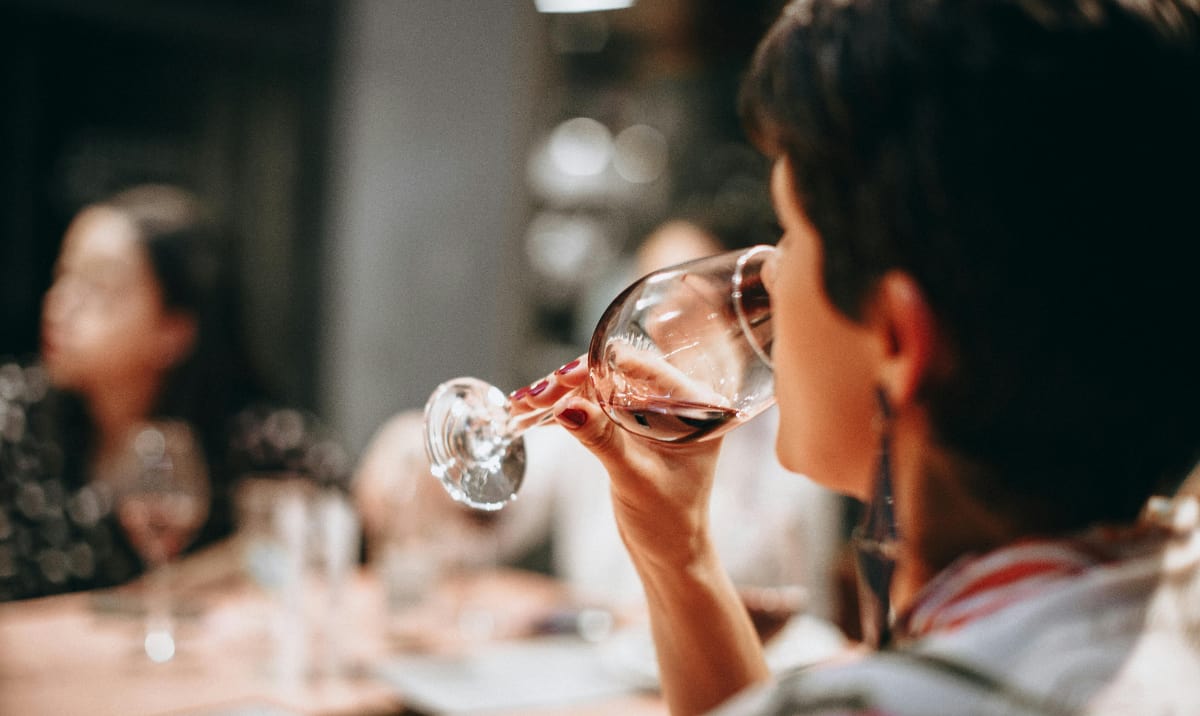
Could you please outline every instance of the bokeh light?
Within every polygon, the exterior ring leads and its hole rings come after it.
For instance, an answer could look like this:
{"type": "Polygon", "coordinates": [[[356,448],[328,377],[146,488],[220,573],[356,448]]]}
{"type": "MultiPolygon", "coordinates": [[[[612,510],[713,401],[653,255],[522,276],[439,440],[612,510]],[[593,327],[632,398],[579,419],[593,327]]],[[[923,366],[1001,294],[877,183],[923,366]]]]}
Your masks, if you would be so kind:
{"type": "Polygon", "coordinates": [[[550,291],[565,288],[572,289],[606,266],[612,257],[613,251],[604,224],[588,215],[548,212],[539,213],[530,224],[524,241],[527,258],[532,268],[549,283],[544,289],[550,291]]]}
{"type": "Polygon", "coordinates": [[[619,133],[615,141],[613,161],[614,168],[621,177],[633,183],[649,183],[662,176],[667,167],[668,153],[667,140],[663,133],[653,127],[643,124],[637,124],[627,128],[619,133]]]}
{"type": "Polygon", "coordinates": [[[593,119],[585,117],[576,117],[562,123],[551,132],[548,148],[549,154],[556,167],[565,174],[573,176],[591,176],[599,174],[606,168],[613,153],[613,140],[610,131],[601,123],[593,119]]]}

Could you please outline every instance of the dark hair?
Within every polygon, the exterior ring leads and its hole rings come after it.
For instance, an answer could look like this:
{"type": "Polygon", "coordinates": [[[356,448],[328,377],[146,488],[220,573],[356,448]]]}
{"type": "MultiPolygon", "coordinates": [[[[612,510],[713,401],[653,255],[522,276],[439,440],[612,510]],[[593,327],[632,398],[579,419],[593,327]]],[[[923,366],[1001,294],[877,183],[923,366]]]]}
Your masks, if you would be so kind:
{"type": "Polygon", "coordinates": [[[763,149],[790,162],[799,200],[822,240],[824,289],[841,312],[858,319],[875,282],[888,270],[900,269],[915,277],[935,312],[953,369],[921,386],[938,442],[970,468],[969,486],[983,499],[997,498],[1041,528],[1066,529],[1099,521],[1131,519],[1152,492],[1182,478],[1200,455],[1200,363],[1183,348],[1196,327],[1200,181],[1200,7],[1189,1],[1027,0],[868,0],[854,3],[820,0],[791,3],[760,45],[742,88],[741,109],[748,131],[763,149]]]}
{"type": "Polygon", "coordinates": [[[166,308],[192,314],[198,322],[196,342],[189,354],[170,371],[155,411],[159,415],[189,418],[203,428],[230,417],[230,405],[242,402],[247,392],[256,392],[260,386],[244,348],[238,283],[236,279],[231,236],[193,193],[171,185],[143,185],[124,190],[96,204],[119,212],[134,225],[159,284],[166,308]]]}
{"type": "MultiPolygon", "coordinates": [[[[224,501],[230,497],[224,491],[234,476],[229,475],[230,432],[234,415],[241,409],[267,397],[245,349],[239,287],[236,278],[231,235],[194,193],[172,185],[139,185],[113,195],[94,204],[118,212],[133,224],[161,289],[165,307],[193,315],[197,323],[196,342],[189,354],[168,372],[154,411],[157,416],[185,419],[194,426],[203,441],[214,483],[214,500],[224,501]]],[[[209,525],[205,531],[227,532],[230,524],[209,525]]],[[[215,505],[211,515],[227,515],[229,511],[215,505]]],[[[207,536],[202,534],[197,544],[202,544],[207,536]]]]}

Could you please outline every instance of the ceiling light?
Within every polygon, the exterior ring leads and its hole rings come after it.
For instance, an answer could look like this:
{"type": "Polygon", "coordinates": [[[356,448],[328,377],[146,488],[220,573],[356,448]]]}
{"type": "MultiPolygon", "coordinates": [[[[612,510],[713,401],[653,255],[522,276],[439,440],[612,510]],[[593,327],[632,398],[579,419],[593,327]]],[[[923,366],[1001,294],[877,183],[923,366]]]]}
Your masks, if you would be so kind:
{"type": "Polygon", "coordinates": [[[633,5],[635,0],[535,0],[535,5],[538,11],[544,13],[578,13],[629,8],[633,5]]]}

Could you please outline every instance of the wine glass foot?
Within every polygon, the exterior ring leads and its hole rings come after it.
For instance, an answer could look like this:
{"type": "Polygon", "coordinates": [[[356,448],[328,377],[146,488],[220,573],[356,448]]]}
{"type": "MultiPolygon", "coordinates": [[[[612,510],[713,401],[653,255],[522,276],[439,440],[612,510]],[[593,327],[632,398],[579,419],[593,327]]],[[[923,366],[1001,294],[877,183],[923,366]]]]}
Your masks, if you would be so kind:
{"type": "Polygon", "coordinates": [[[146,655],[155,663],[165,663],[170,661],[174,658],[176,651],[176,645],[173,633],[169,629],[158,628],[150,630],[146,633],[143,644],[146,655]]]}
{"type": "Polygon", "coordinates": [[[445,382],[436,389],[427,402],[425,410],[426,447],[433,473],[455,500],[477,509],[493,511],[501,508],[516,496],[524,477],[525,453],[523,438],[511,436],[508,429],[509,418],[507,396],[496,387],[474,378],[464,377],[445,382]]]}

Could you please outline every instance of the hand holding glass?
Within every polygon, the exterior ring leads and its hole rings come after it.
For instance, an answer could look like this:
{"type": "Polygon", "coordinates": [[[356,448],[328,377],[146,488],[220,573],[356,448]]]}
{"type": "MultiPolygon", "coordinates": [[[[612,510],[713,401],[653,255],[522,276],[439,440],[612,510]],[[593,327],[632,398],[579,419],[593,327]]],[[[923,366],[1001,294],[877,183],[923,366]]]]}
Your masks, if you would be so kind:
{"type": "MultiPolygon", "coordinates": [[[[651,273],[626,289],[608,306],[592,335],[588,352],[589,379],[578,390],[587,390],[612,420],[629,432],[660,442],[687,442],[714,438],[764,411],[775,402],[770,353],[773,339],[769,298],[762,281],[762,269],[775,251],[771,246],[758,246],[689,262],[651,273]]],[[[432,394],[425,407],[426,446],[433,473],[455,499],[478,509],[498,510],[515,497],[524,475],[525,453],[521,434],[528,428],[552,419],[550,408],[513,414],[507,396],[495,386],[466,376],[442,383],[432,394]]]]}

